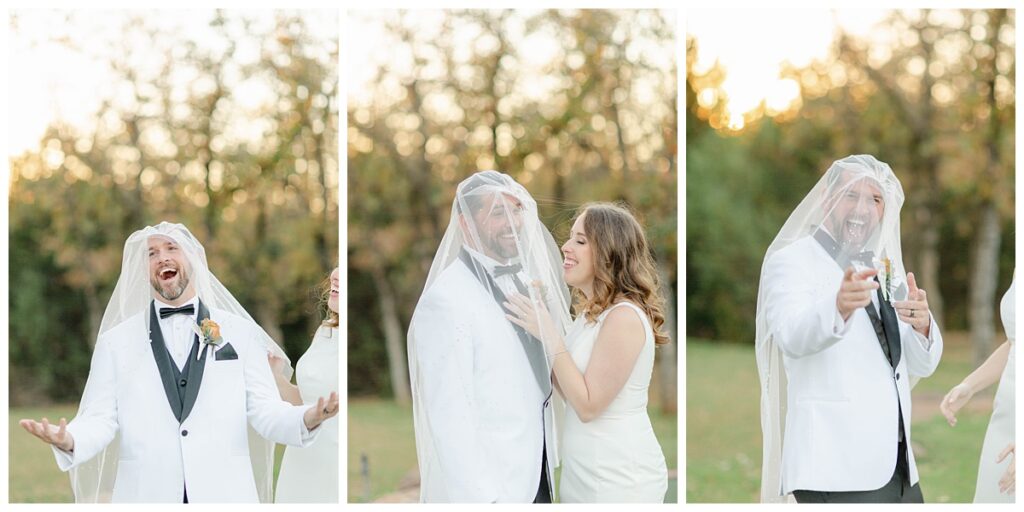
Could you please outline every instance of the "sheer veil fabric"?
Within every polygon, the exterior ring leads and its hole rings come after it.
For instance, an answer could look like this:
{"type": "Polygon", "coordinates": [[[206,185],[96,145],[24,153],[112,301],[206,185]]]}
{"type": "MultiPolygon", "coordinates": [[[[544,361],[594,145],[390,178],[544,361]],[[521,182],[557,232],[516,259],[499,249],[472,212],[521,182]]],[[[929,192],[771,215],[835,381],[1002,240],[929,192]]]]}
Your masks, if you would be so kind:
{"type": "Polygon", "coordinates": [[[786,379],[781,350],[773,341],[773,326],[769,317],[764,284],[765,269],[775,254],[798,242],[813,238],[830,252],[843,269],[853,266],[857,271],[872,267],[879,270],[877,277],[889,301],[905,300],[907,293],[906,276],[901,253],[899,214],[904,201],[904,194],[900,183],[888,165],[869,155],[853,155],[834,162],[789,217],[767,250],[762,268],[757,305],[755,350],[760,381],[763,445],[761,502],[786,502],[788,497],[781,496],[781,459],[786,410],[786,379]]]}
{"type": "MultiPolygon", "coordinates": [[[[210,270],[204,248],[184,225],[162,222],[154,226],[149,226],[130,235],[124,246],[121,272],[101,321],[97,343],[103,342],[104,335],[112,329],[141,314],[149,330],[149,315],[145,314],[152,299],[152,288],[149,280],[148,241],[151,236],[161,236],[174,240],[187,258],[191,283],[201,301],[212,310],[222,310],[252,321],[252,318],[210,270]]],[[[69,471],[76,502],[83,503],[110,502],[117,468],[120,436],[116,436],[109,446],[94,458],[69,471]]],[[[249,426],[249,446],[255,480],[260,502],[272,503],[274,443],[262,438],[249,426]]],[[[288,361],[284,371],[289,379],[293,371],[290,362],[282,350],[260,327],[257,332],[267,350],[288,361]]],[[[86,399],[92,391],[86,386],[81,403],[89,403],[86,399]]],[[[89,413],[80,407],[76,415],[89,413]]],[[[148,337],[148,333],[140,333],[140,338],[148,337]]],[[[161,395],[153,400],[164,400],[161,395]]]]}
{"type": "MultiPolygon", "coordinates": [[[[462,181],[457,188],[448,225],[432,262],[420,300],[421,305],[436,286],[449,287],[454,281],[445,277],[447,271],[468,269],[476,278],[457,282],[466,289],[446,290],[446,296],[477,297],[489,302],[517,291],[545,304],[557,327],[563,335],[571,322],[569,314],[570,294],[562,276],[562,259],[559,247],[539,218],[537,204],[524,187],[505,174],[493,170],[478,172],[462,181]]],[[[453,465],[441,463],[440,420],[429,415],[427,394],[430,384],[417,354],[424,350],[426,334],[417,332],[415,320],[408,331],[409,370],[412,394],[417,453],[422,483],[445,481],[444,471],[453,465]]],[[[472,396],[474,383],[465,381],[465,375],[473,375],[472,358],[460,358],[453,363],[458,370],[446,374],[447,386],[456,386],[466,396],[472,396]]],[[[539,365],[533,365],[534,375],[521,382],[507,382],[508,387],[535,385],[533,379],[550,393],[550,368],[542,356],[539,365]]],[[[481,305],[469,303],[477,299],[468,299],[456,307],[466,309],[454,315],[474,315],[481,305]]],[[[480,461],[485,467],[503,467],[503,460],[480,461]]],[[[537,429],[541,428],[541,409],[538,401],[537,429]]],[[[447,343],[470,343],[471,340],[461,338],[447,343]]],[[[451,353],[463,353],[452,346],[451,353]]],[[[558,461],[548,460],[552,468],[558,461]]],[[[436,397],[433,410],[437,411],[436,397]]]]}

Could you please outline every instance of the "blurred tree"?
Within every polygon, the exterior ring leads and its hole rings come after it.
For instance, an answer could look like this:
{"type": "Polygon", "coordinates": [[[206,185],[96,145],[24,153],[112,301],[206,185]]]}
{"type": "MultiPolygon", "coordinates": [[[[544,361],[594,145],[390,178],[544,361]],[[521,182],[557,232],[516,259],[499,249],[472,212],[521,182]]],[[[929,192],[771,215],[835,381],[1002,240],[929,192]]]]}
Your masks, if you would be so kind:
{"type": "MultiPolygon", "coordinates": [[[[903,249],[908,269],[917,273],[936,315],[951,329],[970,326],[978,357],[991,351],[992,326],[996,320],[994,302],[1008,285],[1013,262],[1013,248],[998,241],[1012,231],[1014,106],[1013,11],[894,11],[880,26],[892,45],[879,45],[839,32],[829,55],[802,68],[786,67],[781,74],[800,83],[801,95],[791,110],[767,118],[764,108],[747,115],[749,122],[739,133],[725,130],[721,69],[688,75],[687,114],[697,125],[688,129],[688,258],[688,318],[691,335],[732,340],[752,340],[756,275],[768,244],[793,208],[833,160],[854,153],[872,153],[891,164],[908,196],[903,212],[903,249]],[[705,249],[721,233],[744,241],[732,263],[719,267],[711,255],[729,255],[729,249],[705,249]]],[[[693,61],[698,42],[690,41],[687,51],[693,61]]]]}
{"type": "MultiPolygon", "coordinates": [[[[62,31],[41,36],[41,45],[52,45],[108,66],[111,80],[90,123],[74,124],[58,119],[44,134],[37,149],[11,157],[10,222],[12,252],[19,264],[11,279],[26,285],[10,289],[12,310],[22,313],[11,320],[12,405],[43,395],[64,400],[80,396],[103,309],[120,271],[122,245],[131,232],[162,220],[185,223],[204,244],[213,271],[295,361],[305,350],[320,319],[311,291],[337,264],[337,82],[337,36],[316,35],[307,25],[308,14],[279,12],[270,22],[231,11],[210,11],[206,36],[195,38],[199,25],[184,33],[147,11],[102,18],[122,29],[99,33],[87,43],[61,32],[82,33],[97,19],[83,12],[34,14],[64,18],[62,31]],[[59,332],[29,312],[46,303],[46,316],[61,318],[59,332]],[[43,360],[37,347],[50,347],[49,357],[43,360]]],[[[14,28],[11,37],[26,37],[14,28]]]]}

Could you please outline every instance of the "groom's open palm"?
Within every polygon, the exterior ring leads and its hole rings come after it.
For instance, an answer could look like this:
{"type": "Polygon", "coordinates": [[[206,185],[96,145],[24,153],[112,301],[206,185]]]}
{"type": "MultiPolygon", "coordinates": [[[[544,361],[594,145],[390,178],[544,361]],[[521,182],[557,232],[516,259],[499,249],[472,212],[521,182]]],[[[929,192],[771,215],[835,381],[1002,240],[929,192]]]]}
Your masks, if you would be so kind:
{"type": "Polygon", "coordinates": [[[18,422],[25,430],[44,441],[68,452],[73,451],[74,443],[72,436],[66,431],[67,422],[65,418],[61,418],[58,425],[51,425],[47,418],[43,418],[41,423],[31,419],[22,419],[18,422]]]}

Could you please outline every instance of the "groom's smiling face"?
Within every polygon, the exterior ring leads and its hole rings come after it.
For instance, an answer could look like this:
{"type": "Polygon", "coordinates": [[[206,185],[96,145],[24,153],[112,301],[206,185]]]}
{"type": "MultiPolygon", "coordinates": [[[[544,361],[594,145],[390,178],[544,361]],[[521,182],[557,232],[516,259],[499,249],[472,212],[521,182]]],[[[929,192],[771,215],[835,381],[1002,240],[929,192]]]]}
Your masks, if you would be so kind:
{"type": "Polygon", "coordinates": [[[506,261],[517,256],[519,252],[517,240],[519,230],[522,224],[522,214],[524,207],[521,201],[513,195],[502,193],[496,193],[482,198],[481,207],[473,212],[474,238],[473,242],[479,244],[478,249],[488,256],[500,261],[506,261]]]}
{"type": "Polygon", "coordinates": [[[192,294],[184,295],[190,284],[189,268],[185,254],[174,240],[161,236],[151,236],[148,242],[148,254],[151,285],[157,294],[171,305],[176,306],[190,299],[192,294]]]}

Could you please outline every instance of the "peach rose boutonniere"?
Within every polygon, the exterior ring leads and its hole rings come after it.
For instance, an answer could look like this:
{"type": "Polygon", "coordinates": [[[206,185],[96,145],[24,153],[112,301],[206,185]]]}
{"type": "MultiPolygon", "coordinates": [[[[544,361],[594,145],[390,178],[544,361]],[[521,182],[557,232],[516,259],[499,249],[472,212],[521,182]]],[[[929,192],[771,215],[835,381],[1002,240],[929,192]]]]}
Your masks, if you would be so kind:
{"type": "MultiPolygon", "coordinates": [[[[207,345],[213,346],[215,350],[223,341],[220,331],[219,324],[208,318],[203,320],[199,325],[193,325],[193,329],[199,337],[201,343],[207,345]]],[[[197,361],[199,358],[200,354],[197,354],[197,361]]]]}

